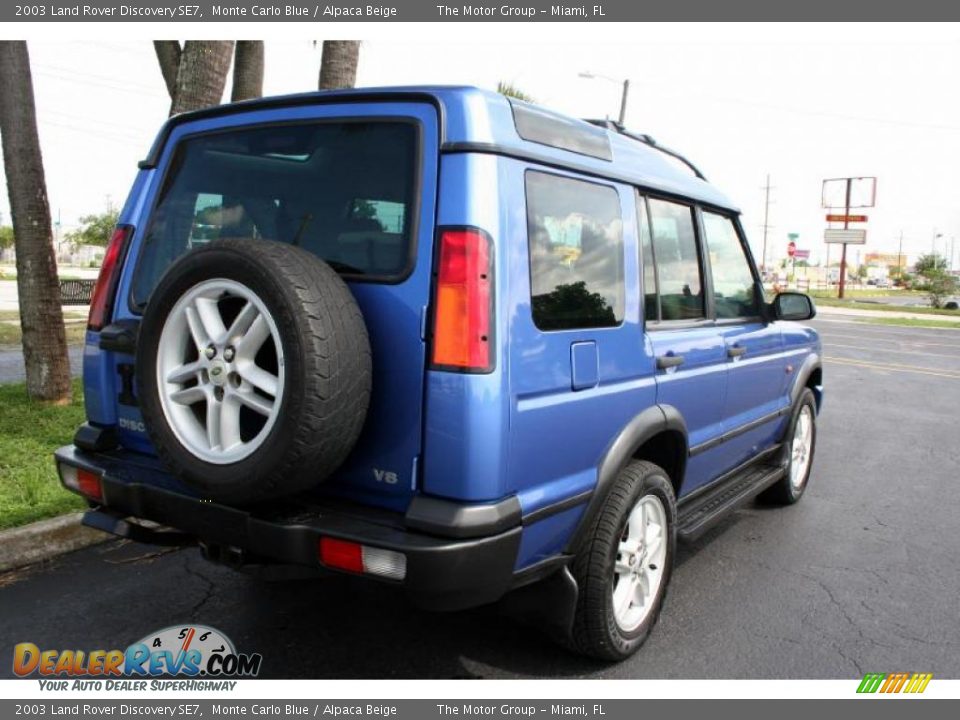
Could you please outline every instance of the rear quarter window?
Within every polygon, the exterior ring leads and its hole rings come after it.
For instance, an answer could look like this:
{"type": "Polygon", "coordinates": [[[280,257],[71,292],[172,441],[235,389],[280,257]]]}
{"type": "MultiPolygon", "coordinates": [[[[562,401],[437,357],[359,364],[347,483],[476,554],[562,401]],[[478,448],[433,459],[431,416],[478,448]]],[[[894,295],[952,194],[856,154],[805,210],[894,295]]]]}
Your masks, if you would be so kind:
{"type": "Polygon", "coordinates": [[[346,121],[271,125],[191,136],[180,141],[167,169],[148,225],[133,281],[131,304],[142,308],[167,267],[183,254],[212,241],[249,238],[294,244],[316,254],[345,276],[369,280],[398,281],[408,272],[412,258],[412,221],[415,211],[419,142],[416,124],[403,121],[346,121]]]}
{"type": "Polygon", "coordinates": [[[610,186],[530,170],[526,175],[526,191],[530,264],[532,317],[537,327],[543,330],[610,327],[621,324],[624,312],[623,239],[621,210],[618,192],[610,186]]]}

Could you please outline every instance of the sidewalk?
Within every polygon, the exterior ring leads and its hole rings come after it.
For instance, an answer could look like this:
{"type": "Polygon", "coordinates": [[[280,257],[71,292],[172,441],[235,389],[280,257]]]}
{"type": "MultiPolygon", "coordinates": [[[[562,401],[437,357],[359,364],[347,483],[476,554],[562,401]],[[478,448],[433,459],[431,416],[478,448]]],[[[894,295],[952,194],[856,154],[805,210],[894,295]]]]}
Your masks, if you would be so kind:
{"type": "Polygon", "coordinates": [[[893,311],[867,310],[856,308],[845,308],[829,306],[817,306],[817,316],[840,316],[874,318],[889,318],[927,320],[943,321],[955,323],[960,329],[960,316],[914,313],[906,311],[893,311]]]}

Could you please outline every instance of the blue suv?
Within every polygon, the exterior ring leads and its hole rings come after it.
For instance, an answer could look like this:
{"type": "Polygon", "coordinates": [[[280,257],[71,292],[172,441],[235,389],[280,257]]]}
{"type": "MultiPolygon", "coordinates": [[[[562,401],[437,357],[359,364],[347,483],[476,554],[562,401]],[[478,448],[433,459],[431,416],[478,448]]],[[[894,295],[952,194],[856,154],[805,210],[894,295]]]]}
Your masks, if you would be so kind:
{"type": "Polygon", "coordinates": [[[799,500],[809,479],[822,386],[820,341],[814,330],[789,322],[814,317],[814,304],[804,295],[783,292],[768,303],[734,206],[684,157],[613,123],[580,121],[475,88],[420,87],[302,94],[227,105],[173,117],[164,126],[137,175],[108,249],[91,308],[83,360],[87,421],[55,456],[63,485],[90,501],[85,524],[146,543],[199,544],[206,558],[252,572],[351,573],[402,586],[424,608],[457,609],[498,601],[535,618],[568,646],[596,658],[624,659],[643,643],[660,613],[679,538],[691,538],[753,496],[785,505],[799,500]]]}

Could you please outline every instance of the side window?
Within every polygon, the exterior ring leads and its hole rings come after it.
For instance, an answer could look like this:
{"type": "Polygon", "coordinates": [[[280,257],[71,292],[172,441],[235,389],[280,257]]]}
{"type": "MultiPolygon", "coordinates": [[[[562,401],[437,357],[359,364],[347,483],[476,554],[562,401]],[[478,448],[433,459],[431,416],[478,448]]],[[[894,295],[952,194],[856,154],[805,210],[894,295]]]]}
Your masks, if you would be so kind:
{"type": "Polygon", "coordinates": [[[638,229],[642,254],[641,259],[643,272],[644,316],[647,321],[657,321],[659,317],[659,312],[656,269],[651,236],[649,219],[647,213],[646,198],[637,194],[638,220],[638,229]]]}
{"type": "Polygon", "coordinates": [[[534,323],[543,330],[616,326],[622,321],[624,313],[623,240],[620,202],[617,191],[609,186],[538,172],[531,171],[526,174],[526,186],[531,284],[531,303],[534,323]]]}
{"type": "Polygon", "coordinates": [[[756,316],[760,313],[754,279],[748,260],[734,224],[730,218],[715,213],[704,211],[702,215],[705,234],[706,246],[709,252],[713,289],[714,302],[717,319],[724,319],[756,316]]]}
{"type": "Polygon", "coordinates": [[[652,244],[656,265],[661,316],[662,320],[682,320],[701,319],[705,317],[703,285],[694,222],[693,207],[657,199],[649,199],[649,208],[652,232],[652,244]]]}

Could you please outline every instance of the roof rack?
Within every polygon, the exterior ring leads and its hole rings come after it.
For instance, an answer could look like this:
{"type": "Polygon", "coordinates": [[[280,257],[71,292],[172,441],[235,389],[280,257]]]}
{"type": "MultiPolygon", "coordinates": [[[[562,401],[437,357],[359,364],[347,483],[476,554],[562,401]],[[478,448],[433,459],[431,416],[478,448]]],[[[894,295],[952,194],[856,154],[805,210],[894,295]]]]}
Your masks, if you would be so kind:
{"type": "Polygon", "coordinates": [[[645,144],[661,152],[678,160],[688,167],[699,179],[706,181],[705,177],[698,167],[680,153],[657,143],[655,139],[649,135],[631,132],[619,123],[608,119],[584,119],[587,123],[610,130],[614,131],[621,135],[645,144]]]}

